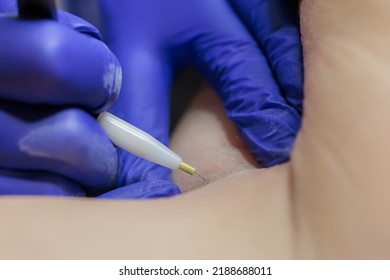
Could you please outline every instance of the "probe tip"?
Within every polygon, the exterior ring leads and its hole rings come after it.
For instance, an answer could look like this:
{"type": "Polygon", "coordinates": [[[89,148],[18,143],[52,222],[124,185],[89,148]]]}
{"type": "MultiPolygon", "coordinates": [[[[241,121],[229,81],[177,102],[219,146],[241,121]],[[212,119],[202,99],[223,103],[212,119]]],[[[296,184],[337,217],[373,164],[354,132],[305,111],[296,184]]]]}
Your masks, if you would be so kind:
{"type": "Polygon", "coordinates": [[[201,179],[207,184],[209,181],[198,173],[196,172],[196,168],[184,162],[182,162],[179,167],[179,169],[191,175],[195,175],[197,177],[201,179]]]}

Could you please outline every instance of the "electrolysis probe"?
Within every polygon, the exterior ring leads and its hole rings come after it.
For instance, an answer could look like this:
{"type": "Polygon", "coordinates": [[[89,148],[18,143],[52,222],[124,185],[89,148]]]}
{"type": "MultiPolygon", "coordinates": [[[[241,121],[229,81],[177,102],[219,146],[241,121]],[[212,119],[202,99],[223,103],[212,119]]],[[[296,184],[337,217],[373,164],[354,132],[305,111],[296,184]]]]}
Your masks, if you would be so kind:
{"type": "Polygon", "coordinates": [[[196,172],[196,168],[184,162],[181,157],[149,134],[108,112],[104,112],[99,115],[97,119],[113,143],[117,146],[137,156],[173,170],[178,169],[183,171],[191,175],[194,175],[201,179],[208,184],[208,180],[196,172]]]}

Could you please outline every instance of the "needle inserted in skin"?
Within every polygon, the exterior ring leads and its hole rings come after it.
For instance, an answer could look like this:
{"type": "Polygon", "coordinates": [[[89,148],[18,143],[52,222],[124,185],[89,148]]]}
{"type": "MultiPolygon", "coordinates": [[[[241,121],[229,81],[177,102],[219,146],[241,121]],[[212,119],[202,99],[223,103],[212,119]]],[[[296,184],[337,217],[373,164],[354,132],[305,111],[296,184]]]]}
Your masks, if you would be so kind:
{"type": "Polygon", "coordinates": [[[192,174],[199,178],[203,180],[205,184],[208,184],[209,182],[210,181],[201,175],[199,173],[195,172],[196,173],[192,174]]]}
{"type": "Polygon", "coordinates": [[[198,173],[196,172],[196,168],[184,162],[182,162],[179,167],[179,169],[191,175],[195,175],[198,178],[203,180],[205,184],[208,184],[209,182],[206,178],[202,176],[198,173]]]}

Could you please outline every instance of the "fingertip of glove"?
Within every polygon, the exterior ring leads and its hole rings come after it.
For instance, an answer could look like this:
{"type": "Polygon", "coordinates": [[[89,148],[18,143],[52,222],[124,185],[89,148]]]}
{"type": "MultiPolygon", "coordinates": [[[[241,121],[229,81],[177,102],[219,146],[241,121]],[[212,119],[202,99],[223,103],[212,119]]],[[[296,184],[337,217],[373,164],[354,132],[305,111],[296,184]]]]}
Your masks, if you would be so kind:
{"type": "MultiPolygon", "coordinates": [[[[287,162],[290,158],[290,156],[295,138],[296,137],[290,136],[286,136],[283,140],[284,144],[277,143],[277,141],[271,139],[267,140],[258,140],[255,142],[251,141],[247,141],[249,148],[254,155],[256,160],[261,166],[266,168],[270,167],[287,162]]],[[[247,137],[243,137],[244,139],[247,137]]]]}
{"type": "Polygon", "coordinates": [[[269,150],[265,152],[260,152],[256,154],[255,155],[256,160],[260,163],[261,167],[268,168],[277,165],[285,163],[285,162],[289,161],[292,148],[286,148],[287,149],[269,150]]]}
{"type": "Polygon", "coordinates": [[[296,110],[285,104],[273,104],[273,107],[253,113],[247,114],[243,114],[238,117],[233,117],[233,119],[237,124],[244,140],[252,154],[253,154],[262,167],[271,167],[271,166],[283,163],[289,160],[296,136],[300,127],[300,116],[296,110]]]}

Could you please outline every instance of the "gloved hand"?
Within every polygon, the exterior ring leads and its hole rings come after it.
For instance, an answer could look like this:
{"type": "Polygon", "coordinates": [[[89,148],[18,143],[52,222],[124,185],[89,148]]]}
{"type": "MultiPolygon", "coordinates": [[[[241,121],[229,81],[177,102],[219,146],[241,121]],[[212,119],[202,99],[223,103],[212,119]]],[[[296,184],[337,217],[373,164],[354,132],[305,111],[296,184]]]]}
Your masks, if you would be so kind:
{"type": "MultiPolygon", "coordinates": [[[[12,0],[0,0],[0,12],[7,12],[0,19],[0,39],[2,46],[0,51],[0,128],[2,137],[0,143],[0,194],[17,194],[95,196],[121,185],[117,180],[120,164],[118,158],[117,151],[98,124],[86,111],[97,113],[107,109],[118,96],[121,80],[120,66],[117,60],[104,44],[99,41],[100,35],[96,28],[79,18],[63,12],[59,12],[59,23],[45,20],[35,21],[20,20],[10,14],[17,15],[16,2],[12,0]]],[[[127,187],[125,195],[115,194],[114,198],[145,198],[176,195],[180,192],[176,185],[170,182],[155,180],[144,180],[127,187]]]]}
{"type": "Polygon", "coordinates": [[[21,20],[9,13],[16,15],[15,1],[0,0],[0,12],[7,12],[0,17],[0,178],[0,194],[34,194],[57,195],[97,195],[113,188],[118,174],[118,158],[117,151],[96,121],[87,111],[98,113],[109,107],[118,96],[121,76],[119,63],[115,57],[103,43],[97,39],[99,35],[96,29],[81,19],[66,13],[59,13],[60,23],[47,20],[21,20]]]}
{"type": "MultiPolygon", "coordinates": [[[[235,122],[250,150],[262,166],[266,167],[285,162],[289,157],[301,120],[303,92],[303,72],[297,1],[285,0],[212,0],[168,0],[164,1],[156,0],[133,1],[121,0],[100,0],[108,36],[108,44],[121,61],[124,77],[121,95],[110,111],[120,117],[148,132],[164,143],[168,144],[169,128],[169,91],[176,74],[184,67],[190,65],[198,67],[211,83],[220,95],[229,118],[235,122]]],[[[157,177],[170,181],[169,172],[126,153],[120,152],[122,167],[132,172],[121,171],[120,181],[123,185],[134,180],[157,177]]],[[[126,193],[126,188],[113,191],[126,193]]]]}

